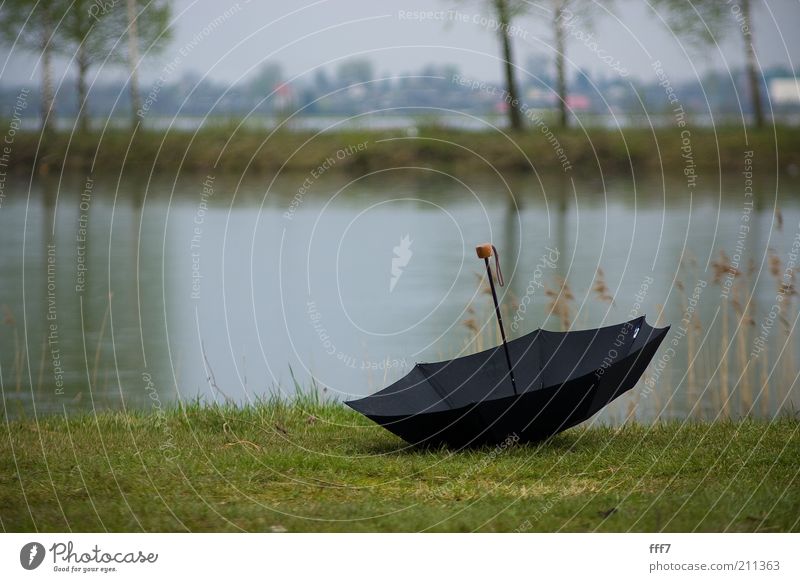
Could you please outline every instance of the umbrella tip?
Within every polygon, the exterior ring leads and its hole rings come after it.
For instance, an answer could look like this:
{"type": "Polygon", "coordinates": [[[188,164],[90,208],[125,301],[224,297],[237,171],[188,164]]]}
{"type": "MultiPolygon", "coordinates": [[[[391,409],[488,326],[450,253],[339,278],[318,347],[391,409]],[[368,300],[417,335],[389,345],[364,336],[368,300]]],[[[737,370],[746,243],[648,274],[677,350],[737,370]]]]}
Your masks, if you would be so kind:
{"type": "Polygon", "coordinates": [[[492,244],[488,243],[484,243],[476,246],[476,252],[479,259],[485,259],[491,257],[493,253],[493,249],[492,244]]]}

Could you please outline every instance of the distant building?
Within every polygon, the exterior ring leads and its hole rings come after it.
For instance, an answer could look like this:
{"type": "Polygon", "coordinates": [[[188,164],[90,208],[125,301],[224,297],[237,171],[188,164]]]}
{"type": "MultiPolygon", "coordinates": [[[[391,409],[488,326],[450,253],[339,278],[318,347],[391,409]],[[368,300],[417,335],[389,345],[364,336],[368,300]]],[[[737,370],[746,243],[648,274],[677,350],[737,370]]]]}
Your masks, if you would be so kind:
{"type": "Polygon", "coordinates": [[[588,96],[581,94],[571,94],[567,96],[566,101],[568,107],[573,110],[581,111],[585,111],[589,109],[591,105],[591,101],[588,96]]]}
{"type": "Polygon", "coordinates": [[[275,87],[274,94],[274,108],[280,111],[288,109],[294,103],[294,92],[289,84],[285,82],[281,82],[275,87]]]}
{"type": "Polygon", "coordinates": [[[793,78],[774,78],[769,81],[769,93],[771,101],[776,105],[800,105],[800,80],[793,78]]]}

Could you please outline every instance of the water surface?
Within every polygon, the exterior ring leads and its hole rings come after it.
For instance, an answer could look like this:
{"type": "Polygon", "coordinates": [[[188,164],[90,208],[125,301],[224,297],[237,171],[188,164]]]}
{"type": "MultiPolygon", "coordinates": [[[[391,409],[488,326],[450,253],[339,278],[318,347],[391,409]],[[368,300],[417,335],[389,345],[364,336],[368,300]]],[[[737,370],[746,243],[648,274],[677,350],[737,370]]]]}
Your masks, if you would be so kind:
{"type": "Polygon", "coordinates": [[[5,319],[0,329],[0,378],[9,416],[113,408],[151,408],[186,399],[247,402],[273,392],[294,393],[293,375],[306,390],[314,384],[329,397],[342,399],[371,393],[405,374],[417,362],[449,358],[496,342],[496,329],[481,282],[483,265],[474,255],[474,244],[491,240],[500,250],[507,283],[501,293],[512,338],[541,327],[560,330],[562,322],[545,289],[559,290],[559,278],[566,279],[574,299],[565,303],[575,329],[609,325],[645,313],[652,324],[673,324],[669,341],[639,387],[602,414],[601,421],[622,422],[629,411],[642,420],[745,414],[770,416],[796,407],[796,296],[780,300],[776,277],[784,275],[800,223],[800,180],[786,178],[758,181],[751,211],[740,180],[688,193],[684,183],[649,179],[571,180],[561,176],[448,176],[432,170],[387,170],[355,178],[335,173],[279,177],[172,176],[53,176],[9,179],[0,213],[0,297],[5,319]],[[739,263],[740,276],[718,275],[720,250],[739,263]],[[595,288],[600,267],[607,287],[604,300],[595,288]]]}

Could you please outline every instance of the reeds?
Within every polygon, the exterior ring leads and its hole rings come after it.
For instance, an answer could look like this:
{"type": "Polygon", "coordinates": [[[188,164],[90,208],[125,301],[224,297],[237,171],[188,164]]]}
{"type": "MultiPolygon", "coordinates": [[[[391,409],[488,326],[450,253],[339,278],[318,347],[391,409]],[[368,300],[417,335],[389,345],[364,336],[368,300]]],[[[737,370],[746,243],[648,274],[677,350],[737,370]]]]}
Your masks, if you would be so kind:
{"type": "Polygon", "coordinates": [[[17,392],[21,392],[22,372],[22,368],[24,356],[23,352],[20,347],[19,336],[15,317],[7,305],[3,305],[3,312],[4,314],[3,321],[5,325],[12,329],[14,348],[14,368],[15,388],[17,392]]]}
{"type": "Polygon", "coordinates": [[[562,331],[569,330],[573,323],[575,315],[573,307],[575,302],[575,298],[565,277],[554,275],[555,289],[545,285],[545,295],[551,299],[548,308],[550,312],[548,316],[552,315],[558,318],[562,331]]]}
{"type": "MultiPolygon", "coordinates": [[[[657,388],[649,393],[649,409],[640,411],[641,391],[634,389],[625,400],[610,408],[624,423],[642,414],[655,422],[664,416],[674,416],[671,407],[675,407],[684,415],[699,419],[714,420],[751,416],[771,417],[791,405],[790,394],[796,374],[796,348],[792,325],[797,317],[795,275],[773,250],[769,257],[769,275],[775,282],[776,303],[779,307],[775,325],[756,357],[752,348],[770,311],[758,314],[755,305],[756,268],[752,262],[745,268],[734,263],[722,250],[710,264],[709,286],[695,258],[687,254],[681,262],[670,304],[658,306],[655,325],[673,324],[672,334],[680,333],[678,354],[657,378],[657,388]]],[[[483,350],[501,342],[493,316],[491,303],[479,297],[480,306],[468,305],[463,323],[468,336],[464,346],[467,352],[483,350]]],[[[555,317],[561,330],[570,330],[576,323],[577,309],[575,296],[568,280],[554,275],[552,280],[544,285],[544,295],[550,300],[547,309],[539,316],[547,328],[549,317],[555,317]]],[[[598,268],[587,292],[607,309],[616,307],[616,299],[611,292],[603,268],[598,268]]],[[[648,367],[642,379],[654,379],[653,374],[648,367]]],[[[528,331],[538,326],[538,321],[525,326],[528,331]]],[[[537,317],[529,307],[527,318],[537,317]]],[[[500,308],[505,320],[506,308],[500,308]]]]}
{"type": "Polygon", "coordinates": [[[597,267],[596,273],[592,289],[595,293],[598,300],[609,304],[614,307],[615,301],[610,289],[607,285],[604,272],[601,268],[597,267]]]}

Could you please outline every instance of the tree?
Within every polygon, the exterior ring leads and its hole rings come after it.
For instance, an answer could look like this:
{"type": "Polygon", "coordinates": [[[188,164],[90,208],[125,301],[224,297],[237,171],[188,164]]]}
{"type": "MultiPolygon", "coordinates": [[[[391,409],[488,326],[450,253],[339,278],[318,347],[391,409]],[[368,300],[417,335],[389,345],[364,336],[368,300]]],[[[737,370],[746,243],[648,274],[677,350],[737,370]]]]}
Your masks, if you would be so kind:
{"type": "Polygon", "coordinates": [[[746,71],[750,93],[755,125],[760,128],[764,126],[764,114],[761,96],[761,81],[759,77],[752,20],[752,5],[750,0],[740,0],[735,4],[713,0],[653,0],[653,6],[659,14],[663,14],[667,23],[673,32],[678,34],[694,49],[704,48],[710,45],[715,45],[734,29],[738,28],[743,42],[745,53],[746,71]]]}
{"type": "Polygon", "coordinates": [[[565,69],[565,16],[566,5],[569,4],[569,0],[556,0],[553,15],[553,22],[555,42],[556,76],[556,83],[557,101],[559,109],[559,125],[562,127],[567,127],[568,123],[566,74],[565,69]]]}
{"type": "Polygon", "coordinates": [[[332,86],[331,82],[325,70],[320,68],[316,70],[313,81],[315,89],[318,94],[324,94],[330,91],[332,86]]]}
{"type": "Polygon", "coordinates": [[[253,77],[249,84],[250,91],[256,98],[263,99],[272,92],[285,81],[285,75],[280,64],[272,62],[265,62],[258,70],[253,77]]]}
{"type": "Polygon", "coordinates": [[[87,104],[88,95],[87,78],[90,67],[97,62],[106,59],[114,60],[114,49],[119,40],[122,30],[112,22],[112,12],[96,0],[71,0],[59,31],[64,41],[60,48],[61,52],[72,53],[77,70],[77,83],[78,113],[77,124],[80,131],[85,132],[89,130],[87,104]]]}
{"type": "Polygon", "coordinates": [[[761,99],[760,82],[754,44],[753,31],[753,25],[751,17],[751,4],[750,0],[741,0],[741,9],[742,21],[740,28],[745,49],[747,74],[750,87],[754,118],[756,126],[760,128],[764,126],[764,113],[761,99]]]}
{"type": "Polygon", "coordinates": [[[527,3],[514,0],[492,0],[492,5],[498,25],[497,31],[503,53],[504,69],[508,107],[509,123],[512,130],[520,132],[524,129],[519,103],[519,94],[514,73],[514,62],[511,32],[512,20],[527,8],[527,3]]]}
{"type": "Polygon", "coordinates": [[[493,28],[495,28],[501,48],[503,61],[503,70],[505,81],[505,100],[508,105],[508,117],[509,127],[514,131],[520,132],[524,130],[524,125],[520,107],[521,102],[514,73],[515,66],[514,61],[512,37],[513,23],[516,19],[528,11],[532,3],[525,0],[488,0],[487,4],[495,21],[493,28]]]}
{"type": "Polygon", "coordinates": [[[372,63],[366,59],[351,59],[341,63],[337,68],[336,76],[339,87],[345,87],[356,84],[362,83],[366,83],[373,79],[374,75],[372,63]]]}
{"type": "MultiPolygon", "coordinates": [[[[587,29],[591,29],[591,24],[586,17],[598,7],[590,0],[549,0],[552,7],[552,21],[555,49],[556,89],[559,111],[559,127],[567,127],[569,120],[567,103],[568,93],[566,78],[566,57],[567,31],[579,25],[587,29]]],[[[583,38],[589,38],[588,32],[578,29],[583,38]]],[[[607,7],[611,2],[607,2],[607,7]]]]}
{"type": "MultiPolygon", "coordinates": [[[[496,23],[496,28],[503,55],[507,102],[509,103],[508,113],[510,127],[516,131],[522,131],[523,127],[519,95],[514,74],[514,62],[512,36],[515,29],[513,22],[538,4],[525,0],[488,0],[496,23]]],[[[594,4],[591,0],[550,0],[556,54],[556,91],[559,103],[559,123],[564,128],[568,122],[565,57],[566,43],[566,28],[568,20],[588,12],[594,4]]]]}
{"type": "Polygon", "coordinates": [[[134,126],[138,123],[141,105],[138,72],[140,61],[140,54],[148,55],[161,51],[171,38],[171,29],[169,28],[171,13],[170,3],[166,0],[126,0],[124,7],[116,4],[112,7],[114,21],[123,24],[127,38],[125,59],[128,65],[132,122],[134,126]]]}
{"type": "Polygon", "coordinates": [[[508,105],[508,117],[509,127],[514,131],[520,132],[525,130],[520,108],[521,102],[514,72],[515,65],[512,40],[513,22],[530,9],[531,3],[525,0],[488,0],[488,6],[495,21],[495,27],[502,53],[503,63],[503,70],[505,81],[505,100],[508,105]]]}
{"type": "Polygon", "coordinates": [[[59,48],[61,40],[56,34],[58,24],[63,16],[64,2],[57,0],[40,0],[33,7],[28,0],[5,0],[0,7],[0,41],[7,45],[13,45],[40,55],[41,79],[41,93],[40,114],[42,131],[50,131],[53,127],[55,94],[52,70],[52,54],[59,48]]]}

